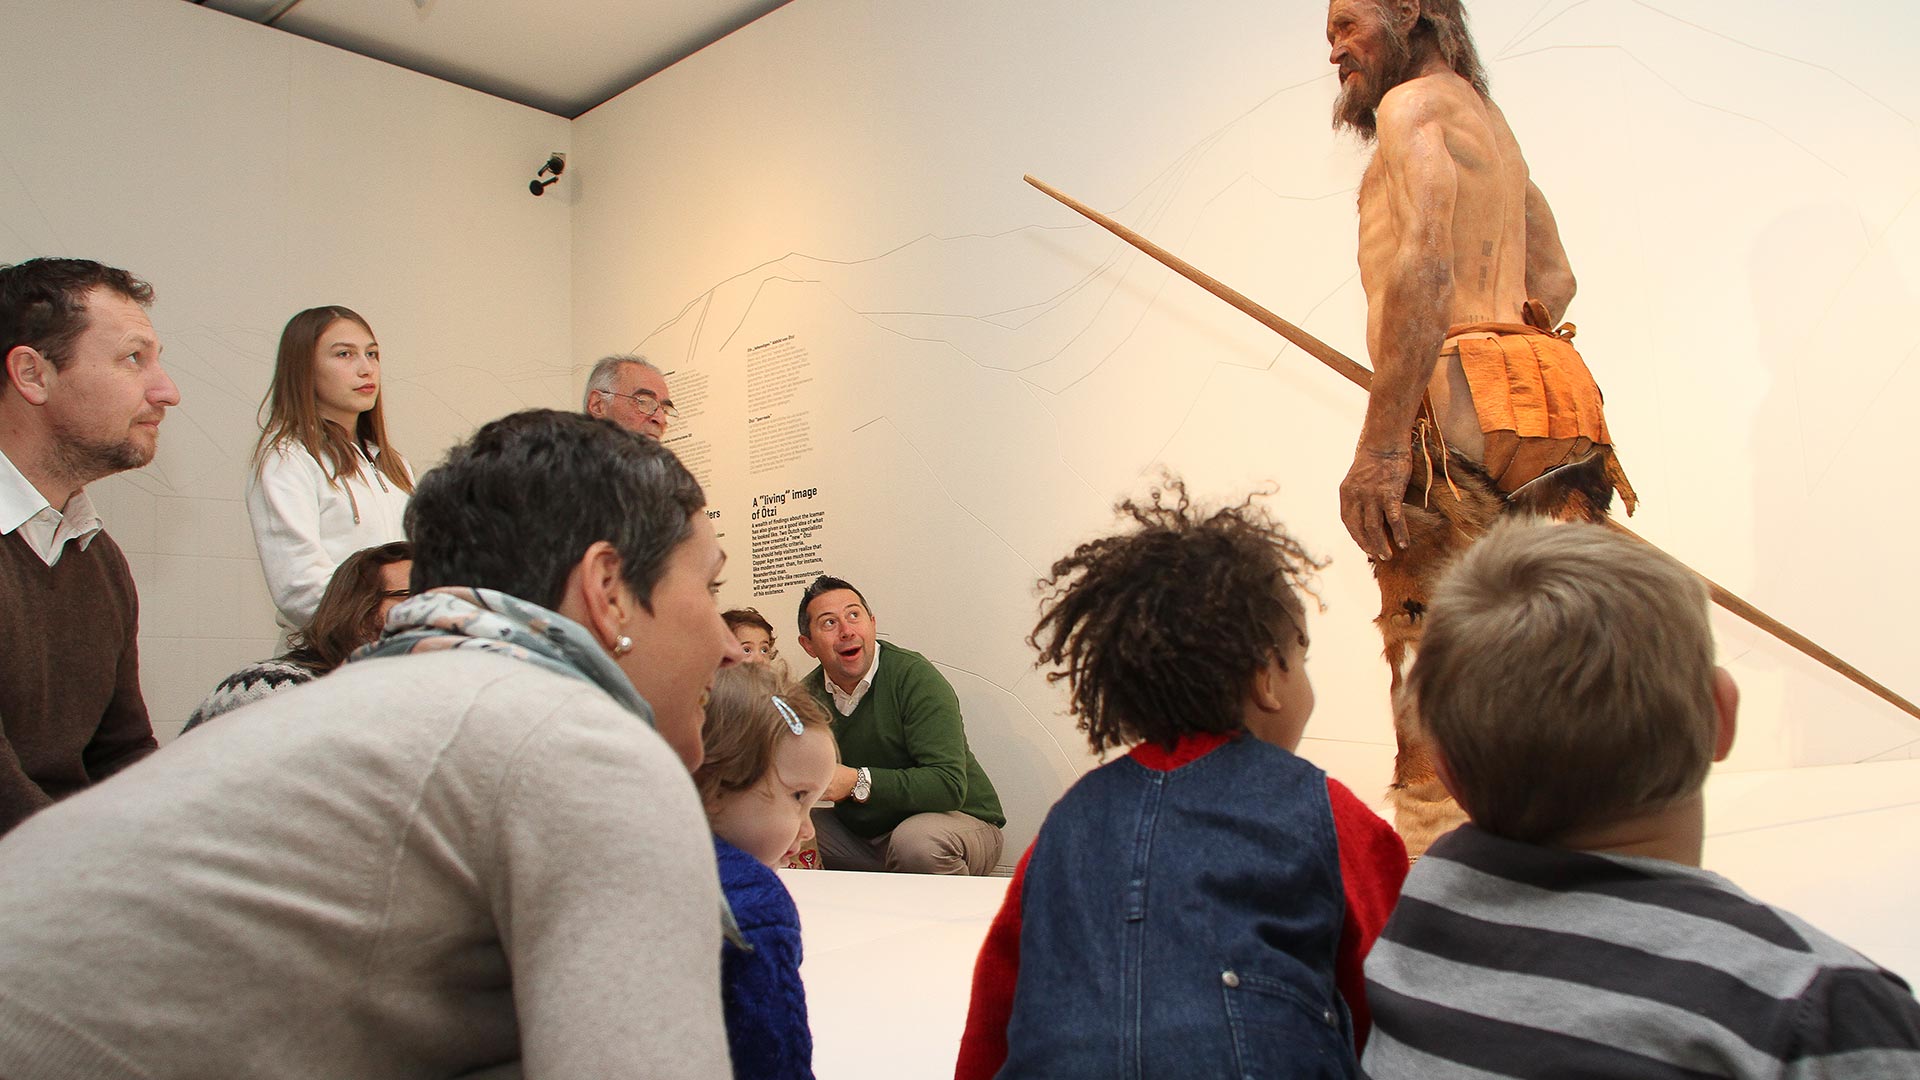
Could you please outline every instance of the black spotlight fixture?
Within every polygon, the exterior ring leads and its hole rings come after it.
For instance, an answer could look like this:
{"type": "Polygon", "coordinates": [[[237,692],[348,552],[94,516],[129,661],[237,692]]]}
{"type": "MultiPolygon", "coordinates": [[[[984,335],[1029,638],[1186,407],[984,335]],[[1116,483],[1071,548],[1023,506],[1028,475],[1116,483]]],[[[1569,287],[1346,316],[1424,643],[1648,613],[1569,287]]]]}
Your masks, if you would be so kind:
{"type": "Polygon", "coordinates": [[[565,153],[554,152],[536,174],[536,178],[529,183],[529,192],[536,197],[542,196],[546,188],[557,182],[565,168],[565,153]],[[544,181],[541,177],[547,177],[544,181]]]}

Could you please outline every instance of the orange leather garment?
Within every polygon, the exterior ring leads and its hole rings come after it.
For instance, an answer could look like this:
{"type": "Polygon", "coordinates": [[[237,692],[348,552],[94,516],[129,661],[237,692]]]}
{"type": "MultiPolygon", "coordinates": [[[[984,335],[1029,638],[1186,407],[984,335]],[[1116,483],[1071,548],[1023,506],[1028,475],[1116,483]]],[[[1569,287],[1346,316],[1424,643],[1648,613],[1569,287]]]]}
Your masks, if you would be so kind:
{"type": "MultiPolygon", "coordinates": [[[[1611,444],[1603,413],[1601,392],[1571,341],[1571,326],[1563,334],[1515,323],[1475,323],[1450,327],[1447,337],[1491,331],[1500,337],[1463,339],[1451,343],[1458,353],[1485,438],[1485,466],[1501,491],[1510,492],[1558,466],[1586,458],[1597,447],[1606,451],[1611,444]]],[[[1622,497],[1632,500],[1623,475],[1619,477],[1622,497]]]]}

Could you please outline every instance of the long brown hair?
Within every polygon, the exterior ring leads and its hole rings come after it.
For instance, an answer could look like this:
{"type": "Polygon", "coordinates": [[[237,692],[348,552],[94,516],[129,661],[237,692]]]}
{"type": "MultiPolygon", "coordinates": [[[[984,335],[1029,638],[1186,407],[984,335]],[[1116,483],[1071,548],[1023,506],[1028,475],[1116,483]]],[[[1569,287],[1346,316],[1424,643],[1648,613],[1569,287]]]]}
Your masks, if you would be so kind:
{"type": "Polygon", "coordinates": [[[1421,0],[1419,17],[1410,36],[1418,38],[1424,35],[1430,39],[1441,57],[1455,73],[1470,84],[1483,98],[1489,95],[1487,75],[1467,26],[1467,16],[1460,0],[1421,0]]]}
{"type": "Polygon", "coordinates": [[[413,559],[413,547],[408,541],[396,541],[356,551],[337,567],[307,627],[293,636],[284,658],[323,675],[341,665],[354,650],[378,637],[382,628],[378,614],[385,598],[381,571],[388,565],[413,559]]]}
{"type": "Polygon", "coordinates": [[[337,305],[306,309],[289,320],[280,339],[271,387],[262,408],[267,414],[254,454],[254,469],[259,470],[270,448],[283,441],[302,445],[316,460],[329,463],[329,484],[338,487],[340,478],[361,476],[362,457],[354,444],[378,449],[373,468],[402,490],[412,493],[414,486],[402,454],[388,443],[384,425],[384,392],[377,396],[371,409],[359,414],[353,434],[319,415],[314,373],[316,349],[327,327],[337,320],[351,321],[373,336],[369,323],[354,311],[337,305]]]}

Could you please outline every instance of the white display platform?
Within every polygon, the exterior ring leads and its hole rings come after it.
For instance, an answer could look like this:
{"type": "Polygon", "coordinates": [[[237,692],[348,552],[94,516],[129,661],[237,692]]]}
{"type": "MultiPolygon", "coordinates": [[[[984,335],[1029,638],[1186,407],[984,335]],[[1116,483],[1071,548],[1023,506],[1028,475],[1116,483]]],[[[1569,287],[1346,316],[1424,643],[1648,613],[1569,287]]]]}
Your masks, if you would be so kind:
{"type": "Polygon", "coordinates": [[[1003,900],[1009,879],[923,876],[851,872],[782,870],[780,874],[799,906],[805,956],[802,969],[814,1042],[814,1074],[838,1080],[866,1077],[908,1080],[951,1077],[966,1014],[974,962],[988,926],[1003,900]]]}
{"type": "MultiPolygon", "coordinates": [[[[781,871],[800,909],[805,947],[804,977],[814,1038],[816,1075],[835,1080],[929,1080],[950,1077],[966,1013],[973,965],[986,930],[1005,894],[1007,879],[927,877],[823,871],[781,871]]],[[[1911,981],[1920,983],[1920,937],[1911,926],[1920,907],[1920,759],[1880,763],[1716,774],[1709,779],[1705,864],[1760,899],[1786,908],[1911,981]]]]}

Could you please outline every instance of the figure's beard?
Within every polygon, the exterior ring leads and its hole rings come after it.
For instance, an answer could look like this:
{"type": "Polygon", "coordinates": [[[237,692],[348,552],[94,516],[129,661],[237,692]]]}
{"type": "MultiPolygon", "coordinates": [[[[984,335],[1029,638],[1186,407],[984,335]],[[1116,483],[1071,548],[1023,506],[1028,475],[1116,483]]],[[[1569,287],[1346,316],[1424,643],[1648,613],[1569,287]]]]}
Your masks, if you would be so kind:
{"type": "Polygon", "coordinates": [[[1343,81],[1334,108],[1333,125],[1336,130],[1345,129],[1353,131],[1370,143],[1377,137],[1377,109],[1387,92],[1412,77],[1416,66],[1409,37],[1384,24],[1381,29],[1383,50],[1378,68],[1355,66],[1358,76],[1358,85],[1352,80],[1343,81]]]}

